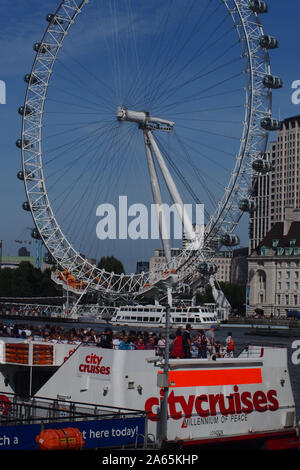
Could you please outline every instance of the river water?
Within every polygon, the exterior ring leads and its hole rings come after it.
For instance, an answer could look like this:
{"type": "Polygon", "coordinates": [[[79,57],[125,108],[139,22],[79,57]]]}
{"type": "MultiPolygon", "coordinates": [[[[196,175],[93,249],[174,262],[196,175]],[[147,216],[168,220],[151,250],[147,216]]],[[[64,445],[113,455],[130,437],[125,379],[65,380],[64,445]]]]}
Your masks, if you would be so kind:
{"type": "MultiPolygon", "coordinates": [[[[231,331],[234,339],[237,354],[247,345],[272,346],[282,347],[287,349],[288,361],[288,365],[292,386],[296,408],[297,422],[300,421],[300,365],[294,364],[292,360],[292,356],[296,349],[292,347],[294,341],[299,340],[299,359],[300,357],[300,334],[290,337],[262,336],[257,336],[253,334],[254,329],[242,327],[223,326],[215,331],[215,339],[224,344],[228,331],[231,331]]],[[[68,323],[58,322],[57,324],[64,327],[65,331],[71,328],[86,328],[91,327],[97,332],[102,332],[107,325],[107,323],[100,324],[95,322],[91,323],[75,323],[68,323]]],[[[44,325],[48,322],[41,322],[40,320],[34,321],[19,320],[11,320],[12,323],[28,324],[33,325],[37,324],[44,325]]],[[[114,330],[128,330],[128,327],[113,327],[114,330]]],[[[131,327],[131,330],[142,331],[146,329],[143,327],[137,328],[131,327]]],[[[161,328],[155,331],[161,332],[165,331],[161,328]]],[[[52,321],[47,324],[51,325],[56,324],[52,321]]],[[[276,330],[282,332],[279,334],[284,334],[284,330],[276,330]]],[[[154,330],[150,328],[149,330],[154,330]]]]}

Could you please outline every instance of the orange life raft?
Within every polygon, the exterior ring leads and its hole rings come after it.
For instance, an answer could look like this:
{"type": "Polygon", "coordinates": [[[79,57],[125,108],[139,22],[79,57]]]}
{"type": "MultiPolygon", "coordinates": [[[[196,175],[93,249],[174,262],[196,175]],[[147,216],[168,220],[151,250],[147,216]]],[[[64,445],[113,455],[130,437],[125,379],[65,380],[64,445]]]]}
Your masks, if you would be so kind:
{"type": "Polygon", "coordinates": [[[36,437],[36,441],[38,445],[38,450],[79,450],[83,448],[85,442],[81,433],[78,428],[73,428],[69,427],[64,429],[52,429],[42,430],[40,434],[36,437]]]}

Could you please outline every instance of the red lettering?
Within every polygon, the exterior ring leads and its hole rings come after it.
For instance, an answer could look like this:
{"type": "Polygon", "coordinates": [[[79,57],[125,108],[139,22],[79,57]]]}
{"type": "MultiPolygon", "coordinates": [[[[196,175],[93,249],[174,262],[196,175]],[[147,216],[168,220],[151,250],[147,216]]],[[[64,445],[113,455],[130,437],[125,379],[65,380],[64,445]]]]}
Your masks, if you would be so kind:
{"type": "Polygon", "coordinates": [[[184,413],[184,415],[186,418],[190,418],[192,414],[195,397],[194,395],[190,395],[188,399],[188,403],[186,403],[186,401],[184,397],[178,397],[184,413]]]}
{"type": "Polygon", "coordinates": [[[155,405],[158,406],[159,406],[159,399],[155,397],[150,397],[145,403],[145,410],[148,414],[148,418],[153,421],[157,421],[158,419],[158,414],[153,412],[152,410],[155,405]]]}
{"type": "Polygon", "coordinates": [[[240,414],[242,411],[241,407],[241,403],[240,394],[238,393],[239,389],[237,385],[234,386],[234,391],[235,393],[233,394],[235,403],[235,413],[240,414]]]}
{"type": "MultiPolygon", "coordinates": [[[[101,366],[103,367],[100,367],[99,373],[101,374],[105,374],[106,370],[105,366],[101,366]]],[[[99,367],[98,368],[99,370],[99,367]]]]}
{"type": "Polygon", "coordinates": [[[176,403],[178,403],[178,400],[176,396],[175,398],[174,391],[172,390],[168,398],[168,402],[170,411],[170,415],[173,419],[177,420],[181,418],[182,416],[182,412],[180,411],[179,413],[176,409],[176,403]]]}
{"type": "Polygon", "coordinates": [[[91,356],[89,355],[85,357],[85,361],[86,363],[90,363],[91,361],[91,356]]]}
{"type": "Polygon", "coordinates": [[[241,394],[241,401],[245,407],[242,407],[242,412],[247,413],[251,413],[253,410],[253,405],[251,399],[251,393],[246,391],[241,394]]]}
{"type": "MultiPolygon", "coordinates": [[[[251,413],[254,409],[259,412],[264,412],[268,410],[273,411],[277,410],[279,406],[277,398],[277,392],[274,390],[270,390],[265,394],[262,390],[256,391],[253,395],[247,391],[240,394],[238,386],[236,384],[233,388],[234,393],[228,395],[220,394],[203,394],[199,396],[191,395],[186,398],[183,396],[175,396],[173,389],[168,398],[169,412],[172,419],[177,420],[183,417],[188,418],[192,416],[194,407],[198,415],[202,417],[215,416],[219,411],[222,415],[246,413],[251,413]],[[177,404],[180,404],[180,409],[177,409],[177,404]]],[[[150,397],[145,404],[145,410],[151,412],[148,419],[157,420],[157,414],[152,413],[152,409],[154,405],[159,406],[160,402],[159,397],[150,397]]],[[[163,389],[159,392],[162,396],[163,389]]]]}
{"type": "Polygon", "coordinates": [[[210,410],[210,414],[211,416],[215,416],[216,414],[216,406],[219,400],[220,395],[219,394],[215,395],[211,394],[207,397],[209,397],[210,410]]]}
{"type": "Polygon", "coordinates": [[[206,394],[205,396],[204,394],[197,397],[196,396],[195,404],[195,408],[198,415],[202,417],[206,417],[209,416],[209,409],[205,410],[202,409],[202,402],[208,402],[208,398],[206,394]]]}
{"type": "Polygon", "coordinates": [[[267,410],[268,408],[267,403],[267,399],[263,391],[258,391],[254,393],[253,398],[253,404],[255,409],[259,412],[263,412],[267,410]]]}
{"type": "Polygon", "coordinates": [[[106,367],[106,372],[105,373],[106,375],[110,375],[110,367],[106,367]]]}
{"type": "Polygon", "coordinates": [[[275,397],[277,396],[277,392],[274,390],[270,390],[267,392],[267,396],[268,400],[271,404],[269,404],[269,409],[270,411],[274,411],[278,409],[279,405],[278,401],[275,397]]]}
{"type": "Polygon", "coordinates": [[[234,402],[233,395],[230,395],[226,397],[228,400],[228,408],[225,407],[225,398],[223,394],[222,393],[219,397],[219,407],[220,411],[223,415],[234,414],[235,412],[234,402]]]}

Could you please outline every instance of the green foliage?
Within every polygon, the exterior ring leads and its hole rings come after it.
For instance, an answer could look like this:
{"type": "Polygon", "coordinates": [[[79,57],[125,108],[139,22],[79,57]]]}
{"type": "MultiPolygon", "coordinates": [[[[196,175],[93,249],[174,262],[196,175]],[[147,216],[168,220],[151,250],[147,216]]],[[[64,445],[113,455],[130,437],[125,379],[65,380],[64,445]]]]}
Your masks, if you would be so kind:
{"type": "Polygon", "coordinates": [[[39,269],[34,267],[31,263],[26,261],[20,263],[19,267],[15,269],[7,268],[0,269],[0,297],[49,297],[58,295],[57,286],[51,279],[51,271],[48,269],[43,272],[39,269]]]}
{"type": "MultiPolygon", "coordinates": [[[[246,286],[244,285],[233,284],[224,282],[220,282],[220,287],[230,304],[233,309],[237,309],[241,312],[244,311],[244,307],[246,300],[245,301],[246,293],[246,286]]],[[[196,297],[196,302],[200,304],[205,303],[209,303],[214,302],[214,298],[213,298],[211,286],[207,286],[204,294],[198,293],[196,297]]]]}
{"type": "Polygon", "coordinates": [[[122,262],[117,259],[113,256],[109,256],[107,257],[102,257],[99,262],[98,264],[98,268],[103,269],[108,272],[113,272],[116,274],[120,274],[125,273],[125,271],[122,262]]]}

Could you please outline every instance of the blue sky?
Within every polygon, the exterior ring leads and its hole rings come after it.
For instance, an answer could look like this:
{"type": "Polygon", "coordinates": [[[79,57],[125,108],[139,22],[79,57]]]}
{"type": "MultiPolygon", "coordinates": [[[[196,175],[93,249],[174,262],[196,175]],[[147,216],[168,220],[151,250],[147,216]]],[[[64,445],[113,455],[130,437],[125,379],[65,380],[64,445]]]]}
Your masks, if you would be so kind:
{"type": "MultiPolygon", "coordinates": [[[[23,78],[30,70],[34,56],[32,45],[41,38],[46,26],[45,15],[55,10],[58,4],[58,0],[17,0],[13,2],[9,0],[1,0],[0,9],[0,42],[1,46],[0,63],[0,80],[5,80],[7,91],[7,103],[0,106],[1,139],[0,208],[1,219],[0,228],[0,238],[3,242],[3,255],[15,255],[19,246],[13,240],[30,240],[30,231],[27,229],[33,225],[30,215],[22,209],[22,204],[25,200],[24,186],[15,176],[21,167],[21,155],[14,142],[20,137],[21,119],[17,112],[18,107],[23,104],[26,87],[23,78]]],[[[283,3],[277,0],[269,1],[269,14],[261,16],[265,33],[276,36],[279,41],[279,49],[270,52],[272,72],[283,79],[284,89],[273,92],[273,117],[284,119],[289,116],[300,114],[300,106],[291,103],[291,85],[294,80],[300,79],[300,66],[298,56],[300,3],[293,0],[287,0],[283,3]]],[[[141,243],[131,244],[114,241],[97,249],[96,257],[115,253],[124,263],[128,272],[134,270],[136,260],[148,259],[152,249],[159,244],[154,242],[145,249],[141,243]]],[[[120,176],[120,188],[127,192],[133,203],[136,195],[132,188],[142,179],[145,169],[144,163],[137,162],[137,166],[132,168],[124,161],[124,169],[120,176]],[[126,180],[122,181],[126,173],[126,180]]],[[[82,43],[75,34],[80,32],[79,26],[69,39],[75,41],[73,51],[76,50],[80,61],[84,59],[84,49],[81,50],[82,43]]],[[[99,34],[90,22],[91,28],[84,31],[86,39],[94,44],[99,38],[99,34]]],[[[54,101],[48,105],[50,111],[55,104],[55,100],[62,100],[62,95],[53,87],[49,92],[49,98],[54,101]]],[[[113,200],[113,193],[108,185],[106,189],[107,200],[102,202],[109,202],[113,200]]],[[[221,181],[226,181],[227,175],[219,168],[221,181]]],[[[146,23],[140,23],[144,35],[148,34],[146,23]]],[[[219,145],[216,137],[211,136],[211,145],[219,145]]],[[[103,72],[106,79],[110,81],[109,70],[103,72]]],[[[107,33],[103,27],[101,33],[104,37],[107,33]]],[[[208,167],[208,172],[213,173],[213,167],[208,167]]],[[[61,142],[62,136],[57,136],[57,141],[61,142]]],[[[88,17],[84,17],[82,21],[88,21],[88,17]]],[[[96,227],[96,217],[93,222],[96,227]]],[[[71,41],[67,47],[71,48],[71,41]]],[[[108,167],[113,171],[115,167],[108,167]]],[[[138,141],[134,141],[138,147],[138,141]]],[[[192,185],[196,184],[191,180],[192,185]]]]}

